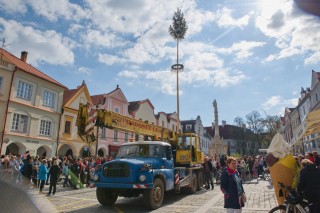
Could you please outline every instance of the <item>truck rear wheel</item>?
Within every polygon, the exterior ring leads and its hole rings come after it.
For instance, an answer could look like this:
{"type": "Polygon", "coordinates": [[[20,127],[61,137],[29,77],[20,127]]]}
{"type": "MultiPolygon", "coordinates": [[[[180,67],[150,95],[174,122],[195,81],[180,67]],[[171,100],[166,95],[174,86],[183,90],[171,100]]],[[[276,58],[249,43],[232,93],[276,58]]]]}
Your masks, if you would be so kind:
{"type": "Polygon", "coordinates": [[[112,206],[116,201],[118,197],[118,194],[109,189],[103,188],[97,188],[96,193],[97,198],[100,204],[108,206],[112,206]]]}
{"type": "Polygon", "coordinates": [[[199,191],[203,188],[204,180],[204,175],[202,171],[199,171],[197,176],[198,182],[197,190],[199,191]]]}
{"type": "Polygon", "coordinates": [[[190,193],[192,194],[196,193],[198,184],[197,177],[197,176],[194,172],[192,175],[191,185],[190,189],[190,193]]]}
{"type": "Polygon", "coordinates": [[[164,195],[164,186],[162,181],[160,181],[162,180],[158,178],[154,180],[152,189],[148,189],[144,191],[143,196],[144,202],[150,210],[151,209],[156,209],[160,207],[163,201],[164,195]]]}

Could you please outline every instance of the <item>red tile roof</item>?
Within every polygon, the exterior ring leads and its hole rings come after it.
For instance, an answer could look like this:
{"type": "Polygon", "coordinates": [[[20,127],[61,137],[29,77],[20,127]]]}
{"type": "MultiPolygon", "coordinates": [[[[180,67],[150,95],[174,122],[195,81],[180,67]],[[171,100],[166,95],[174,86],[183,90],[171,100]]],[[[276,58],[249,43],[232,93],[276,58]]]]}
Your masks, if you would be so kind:
{"type": "Polygon", "coordinates": [[[1,48],[0,49],[1,53],[11,61],[16,67],[25,72],[40,78],[44,80],[52,83],[65,89],[69,89],[68,88],[59,82],[50,77],[32,66],[26,63],[10,53],[5,50],[1,48]]]}
{"type": "Polygon", "coordinates": [[[91,96],[91,98],[93,105],[104,104],[105,104],[106,99],[104,94],[99,94],[101,95],[97,95],[91,96]]]}
{"type": "Polygon", "coordinates": [[[66,90],[64,91],[63,102],[63,106],[79,91],[81,87],[79,87],[76,89],[66,90]]]}

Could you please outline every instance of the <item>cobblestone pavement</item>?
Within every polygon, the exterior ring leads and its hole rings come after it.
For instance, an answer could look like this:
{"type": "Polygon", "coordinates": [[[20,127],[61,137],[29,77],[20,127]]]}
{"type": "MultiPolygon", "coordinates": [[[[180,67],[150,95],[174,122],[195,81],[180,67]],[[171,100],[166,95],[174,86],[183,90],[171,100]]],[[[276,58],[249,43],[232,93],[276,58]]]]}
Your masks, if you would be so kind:
{"type": "MultiPolygon", "coordinates": [[[[90,188],[75,190],[68,188],[63,188],[59,185],[56,195],[48,197],[38,193],[38,189],[31,189],[29,192],[36,202],[44,212],[87,212],[109,212],[113,213],[148,212],[143,205],[142,197],[134,198],[119,198],[113,207],[109,207],[101,206],[98,202],[95,195],[95,189],[90,188]]],[[[203,190],[191,195],[170,193],[166,193],[162,207],[150,212],[173,213],[221,213],[226,211],[223,207],[223,195],[220,189],[219,185],[215,185],[215,189],[207,191],[203,190]]],[[[243,185],[247,196],[247,201],[246,205],[243,209],[242,213],[266,213],[272,208],[276,206],[276,199],[273,187],[271,187],[269,181],[260,180],[256,181],[243,185]]],[[[43,190],[47,193],[48,186],[43,190]]]]}

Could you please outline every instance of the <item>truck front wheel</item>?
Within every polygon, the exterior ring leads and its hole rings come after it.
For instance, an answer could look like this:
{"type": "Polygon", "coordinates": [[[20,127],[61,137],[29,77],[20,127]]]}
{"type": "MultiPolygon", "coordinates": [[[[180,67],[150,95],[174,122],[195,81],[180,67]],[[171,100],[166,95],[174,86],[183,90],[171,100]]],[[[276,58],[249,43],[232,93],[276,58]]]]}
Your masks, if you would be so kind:
{"type": "Polygon", "coordinates": [[[152,189],[145,190],[143,194],[144,203],[146,204],[149,209],[156,209],[160,207],[163,201],[164,195],[164,186],[162,181],[160,181],[162,180],[158,178],[154,180],[152,189]]]}
{"type": "Polygon", "coordinates": [[[103,188],[97,188],[96,193],[97,198],[100,204],[108,206],[112,206],[116,201],[118,197],[118,194],[109,189],[103,188]]]}

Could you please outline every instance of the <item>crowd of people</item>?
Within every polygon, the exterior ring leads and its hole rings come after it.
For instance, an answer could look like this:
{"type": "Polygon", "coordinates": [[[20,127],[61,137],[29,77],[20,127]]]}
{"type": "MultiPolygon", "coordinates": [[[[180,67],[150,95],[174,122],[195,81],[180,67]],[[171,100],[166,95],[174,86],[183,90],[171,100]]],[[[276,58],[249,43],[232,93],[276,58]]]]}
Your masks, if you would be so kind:
{"type": "MultiPolygon", "coordinates": [[[[51,196],[56,193],[58,181],[65,187],[71,187],[75,189],[85,187],[89,187],[93,182],[94,169],[105,162],[112,160],[112,157],[91,157],[77,158],[70,156],[46,158],[47,157],[31,156],[28,151],[23,155],[2,155],[0,164],[1,178],[6,180],[15,184],[20,184],[24,187],[28,187],[39,188],[39,194],[44,194],[43,190],[47,184],[49,188],[47,195],[51,196]]],[[[220,188],[224,195],[224,206],[228,212],[240,212],[245,203],[246,197],[242,183],[245,178],[259,178],[267,169],[266,159],[262,156],[246,156],[235,158],[223,155],[211,159],[205,157],[203,166],[204,170],[205,186],[206,190],[214,190],[214,184],[213,179],[217,177],[218,170],[222,176],[219,177],[221,181],[220,188]]],[[[297,189],[299,196],[304,197],[311,203],[310,212],[320,212],[320,157],[316,151],[303,155],[294,156],[299,170],[299,175],[297,189]]]]}
{"type": "Polygon", "coordinates": [[[77,189],[91,186],[93,182],[93,178],[95,167],[113,159],[109,156],[103,157],[91,157],[77,158],[70,156],[46,158],[47,157],[31,156],[28,151],[23,155],[14,155],[10,154],[1,156],[0,172],[1,171],[0,177],[4,180],[12,183],[16,185],[20,185],[24,188],[39,188],[39,194],[44,194],[43,190],[47,184],[49,188],[46,196],[53,196],[56,192],[58,183],[65,187],[70,187],[77,189]]]}
{"type": "MultiPolygon", "coordinates": [[[[244,206],[246,200],[246,196],[242,185],[244,180],[248,178],[263,178],[263,174],[268,172],[268,168],[265,157],[260,155],[254,157],[252,156],[245,156],[236,158],[223,155],[219,157],[211,158],[205,157],[203,166],[204,170],[205,185],[205,189],[214,189],[214,185],[212,179],[217,178],[217,173],[221,174],[221,181],[220,188],[224,195],[224,206],[228,213],[239,213],[244,206]]],[[[299,169],[297,191],[300,198],[305,198],[309,201],[310,212],[320,212],[320,157],[316,151],[301,155],[293,156],[296,160],[297,166],[299,169]]]]}

